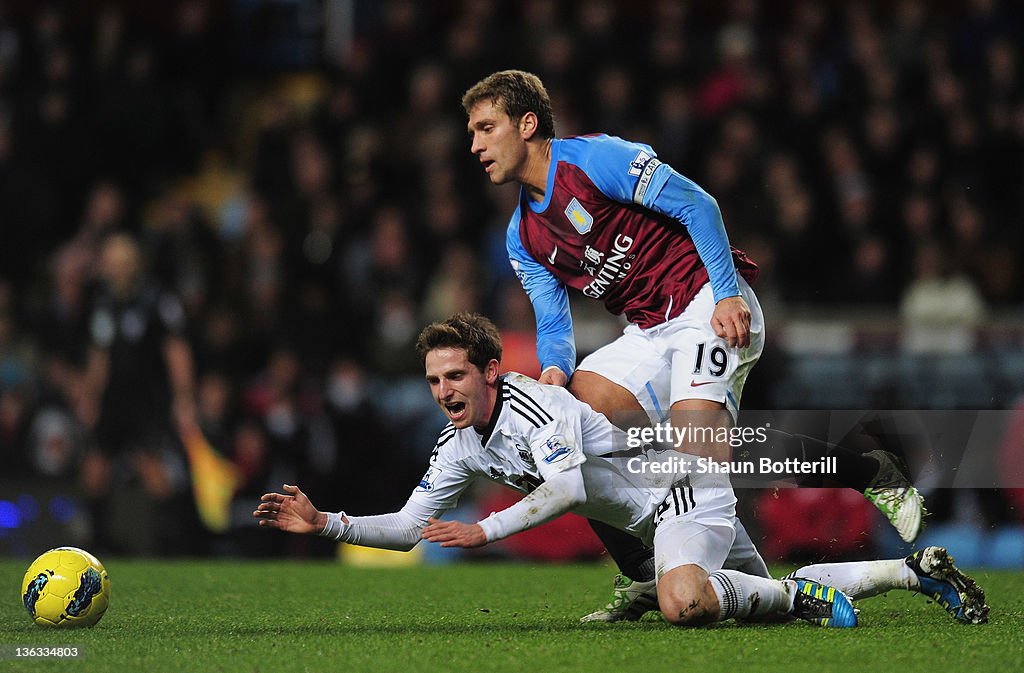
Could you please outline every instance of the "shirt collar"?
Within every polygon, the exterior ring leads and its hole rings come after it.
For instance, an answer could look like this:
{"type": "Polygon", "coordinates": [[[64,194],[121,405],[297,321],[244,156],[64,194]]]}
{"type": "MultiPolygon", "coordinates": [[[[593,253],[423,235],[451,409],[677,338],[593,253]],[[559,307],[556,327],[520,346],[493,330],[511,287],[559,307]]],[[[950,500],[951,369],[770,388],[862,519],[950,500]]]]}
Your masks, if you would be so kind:
{"type": "Polygon", "coordinates": [[[486,445],[492,435],[497,423],[503,407],[504,389],[504,377],[498,376],[495,405],[492,411],[488,424],[481,434],[481,444],[486,445]]]}

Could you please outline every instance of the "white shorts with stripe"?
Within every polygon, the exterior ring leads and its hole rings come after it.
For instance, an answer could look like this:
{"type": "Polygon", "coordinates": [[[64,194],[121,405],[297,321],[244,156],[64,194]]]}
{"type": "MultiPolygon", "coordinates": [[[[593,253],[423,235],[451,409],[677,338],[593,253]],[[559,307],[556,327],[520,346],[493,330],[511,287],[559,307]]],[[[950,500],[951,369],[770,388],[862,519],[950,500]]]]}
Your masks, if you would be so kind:
{"type": "Polygon", "coordinates": [[[740,293],[751,309],[751,344],[745,348],[731,348],[714,331],[710,323],[716,305],[710,283],[705,285],[680,315],[664,323],[645,329],[632,324],[626,327],[622,336],[591,354],[582,361],[577,369],[593,372],[629,390],[648,413],[653,424],[666,420],[672,404],[684,399],[702,399],[722,402],[736,418],[744,384],[750,371],[760,356],[764,346],[764,318],[756,296],[747,282],[739,276],[740,293]]]}
{"type": "Polygon", "coordinates": [[[673,569],[687,565],[696,565],[709,574],[724,567],[763,577],[769,577],[767,567],[735,512],[736,499],[730,486],[691,487],[687,479],[674,485],[655,515],[654,551],[657,577],[661,577],[673,569]]]}

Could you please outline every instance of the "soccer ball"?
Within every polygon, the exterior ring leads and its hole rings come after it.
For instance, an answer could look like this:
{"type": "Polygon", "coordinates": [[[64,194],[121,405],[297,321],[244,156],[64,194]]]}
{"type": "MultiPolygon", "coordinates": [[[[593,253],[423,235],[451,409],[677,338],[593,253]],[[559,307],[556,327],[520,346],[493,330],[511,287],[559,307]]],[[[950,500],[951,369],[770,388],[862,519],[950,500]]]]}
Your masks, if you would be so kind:
{"type": "Polygon", "coordinates": [[[108,607],[111,592],[109,576],[100,561],[84,550],[72,547],[59,547],[45,552],[30,565],[23,579],[22,593],[24,605],[31,619],[40,626],[65,628],[92,626],[98,622],[108,607]]]}

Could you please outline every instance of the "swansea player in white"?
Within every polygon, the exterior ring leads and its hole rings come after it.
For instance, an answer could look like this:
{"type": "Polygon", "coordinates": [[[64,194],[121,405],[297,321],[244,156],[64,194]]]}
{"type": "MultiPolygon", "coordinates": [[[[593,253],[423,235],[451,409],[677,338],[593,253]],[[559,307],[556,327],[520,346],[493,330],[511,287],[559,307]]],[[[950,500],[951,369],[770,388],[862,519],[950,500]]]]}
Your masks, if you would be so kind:
{"type": "MultiPolygon", "coordinates": [[[[284,486],[285,494],[267,493],[254,513],[261,525],[296,533],[318,534],[349,543],[408,551],[422,539],[448,546],[477,547],[533,527],[569,511],[593,518],[653,544],[659,577],[657,592],[661,613],[674,625],[698,625],[730,618],[774,620],[789,614],[824,626],[854,626],[857,620],[849,600],[838,590],[808,579],[774,580],[735,515],[735,497],[727,482],[715,483],[715,475],[689,475],[689,479],[659,484],[625,470],[626,461],[613,455],[625,445],[621,430],[562,388],[541,384],[518,374],[498,375],[502,344],[496,328],[485,318],[472,314],[460,314],[424,329],[417,343],[433,395],[451,422],[441,433],[426,473],[401,511],[382,515],[358,517],[318,511],[296,486],[284,486]],[[528,494],[516,504],[473,524],[437,520],[439,515],[455,506],[462,491],[477,477],[488,478],[528,494]]],[[[962,601],[955,587],[947,581],[952,593],[948,601],[962,601]]]]}

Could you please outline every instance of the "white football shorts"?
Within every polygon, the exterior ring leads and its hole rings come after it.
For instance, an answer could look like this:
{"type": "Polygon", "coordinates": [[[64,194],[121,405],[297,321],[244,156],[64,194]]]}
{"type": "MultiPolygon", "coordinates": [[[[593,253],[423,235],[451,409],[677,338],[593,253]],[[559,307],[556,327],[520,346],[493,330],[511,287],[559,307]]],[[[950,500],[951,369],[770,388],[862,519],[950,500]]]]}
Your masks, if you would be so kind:
{"type": "Polygon", "coordinates": [[[672,569],[686,565],[697,565],[709,573],[724,567],[736,540],[738,522],[735,512],[736,497],[730,487],[692,487],[686,482],[680,482],[670,490],[663,504],[655,513],[654,551],[657,577],[661,577],[672,569]]]}
{"type": "Polygon", "coordinates": [[[688,399],[704,399],[723,403],[735,419],[738,412],[743,386],[750,371],[762,353],[764,342],[764,319],[760,305],[751,287],[743,278],[738,277],[740,292],[751,309],[751,344],[745,348],[731,348],[714,331],[710,322],[715,306],[711,284],[707,283],[680,315],[662,324],[643,329],[634,324],[628,325],[620,337],[585,358],[577,369],[597,373],[632,392],[650,417],[652,424],[666,421],[673,402],[688,399]]]}

